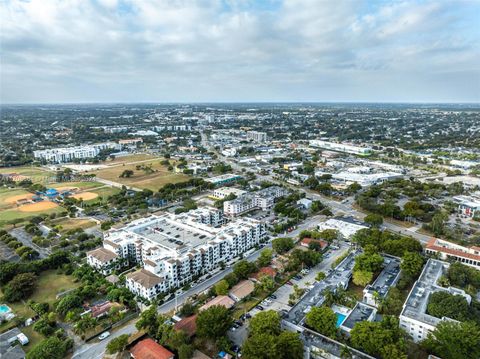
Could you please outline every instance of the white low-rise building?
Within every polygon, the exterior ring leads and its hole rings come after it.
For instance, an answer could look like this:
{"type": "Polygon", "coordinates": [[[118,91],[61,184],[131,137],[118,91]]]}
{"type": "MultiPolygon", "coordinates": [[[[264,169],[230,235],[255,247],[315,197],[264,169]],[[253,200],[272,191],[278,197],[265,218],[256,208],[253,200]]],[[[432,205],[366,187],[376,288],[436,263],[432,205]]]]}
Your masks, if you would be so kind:
{"type": "MultiPolygon", "coordinates": [[[[108,231],[104,236],[104,245],[103,249],[112,253],[112,258],[123,258],[142,266],[142,269],[127,275],[127,287],[134,293],[145,298],[150,299],[191,282],[196,277],[210,272],[219,266],[220,262],[226,263],[239,256],[261,242],[266,238],[266,228],[265,224],[255,219],[245,218],[234,220],[223,226],[222,212],[214,209],[201,208],[177,215],[169,213],[153,216],[134,221],[124,227],[108,231]]],[[[93,251],[87,254],[87,261],[105,274],[101,267],[94,265],[97,252],[93,251]]]]}
{"type": "Polygon", "coordinates": [[[221,188],[215,189],[213,192],[213,197],[217,198],[218,199],[223,199],[227,197],[232,194],[233,194],[237,197],[239,197],[247,193],[247,191],[231,187],[223,187],[221,188]]]}
{"type": "Polygon", "coordinates": [[[348,144],[331,142],[327,141],[319,140],[310,140],[309,143],[311,147],[322,148],[327,150],[346,153],[358,155],[368,155],[373,152],[372,148],[368,147],[362,147],[348,144]]]}
{"type": "Polygon", "coordinates": [[[428,334],[432,332],[441,321],[450,320],[454,320],[446,317],[440,318],[427,314],[427,307],[430,295],[435,292],[442,291],[448,292],[455,295],[462,295],[470,304],[471,300],[470,295],[466,294],[463,290],[451,287],[445,288],[437,285],[438,280],[447,270],[450,264],[449,263],[433,259],[429,259],[422,272],[419,278],[415,283],[410,292],[404,304],[400,317],[400,327],[406,331],[411,336],[415,342],[419,342],[427,338],[428,334]]]}
{"type": "Polygon", "coordinates": [[[350,240],[355,233],[360,230],[368,228],[368,226],[352,218],[348,217],[341,217],[339,218],[332,218],[318,224],[318,229],[321,231],[329,229],[337,230],[343,239],[350,240]]]}
{"type": "Polygon", "coordinates": [[[104,142],[106,143],[101,143],[81,146],[71,147],[54,148],[50,149],[40,150],[33,151],[34,157],[35,158],[47,161],[53,163],[62,163],[69,162],[75,159],[83,159],[92,158],[98,155],[102,150],[109,149],[121,150],[121,145],[113,142],[104,142]]]}
{"type": "Polygon", "coordinates": [[[469,217],[473,217],[480,216],[480,196],[470,196],[460,195],[458,196],[454,196],[453,199],[458,205],[458,209],[459,213],[469,217]]]}
{"type": "Polygon", "coordinates": [[[247,193],[233,200],[224,202],[224,214],[231,216],[237,216],[255,209],[259,209],[266,210],[274,206],[275,200],[288,194],[288,190],[279,186],[272,186],[255,192],[247,193]]]}
{"type": "MultiPolygon", "coordinates": [[[[353,172],[349,170],[331,174],[333,180],[347,184],[357,183],[364,187],[380,184],[390,180],[400,179],[404,177],[401,173],[393,172],[370,173],[358,172],[354,172],[357,170],[353,168],[353,172]]],[[[320,177],[326,173],[321,171],[316,171],[315,176],[320,177]]]]}

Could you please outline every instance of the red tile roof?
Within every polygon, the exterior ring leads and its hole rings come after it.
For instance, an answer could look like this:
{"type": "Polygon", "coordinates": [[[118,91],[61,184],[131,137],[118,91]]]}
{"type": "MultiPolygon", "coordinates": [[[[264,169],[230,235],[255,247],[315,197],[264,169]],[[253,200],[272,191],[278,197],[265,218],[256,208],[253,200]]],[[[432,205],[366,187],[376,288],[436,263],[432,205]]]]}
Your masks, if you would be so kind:
{"type": "Polygon", "coordinates": [[[265,276],[269,276],[273,278],[277,275],[277,271],[274,268],[270,267],[263,267],[259,269],[258,272],[255,273],[250,277],[258,280],[262,277],[265,276]]]}
{"type": "Polygon", "coordinates": [[[301,241],[301,245],[307,246],[308,247],[310,243],[315,242],[320,244],[322,250],[328,246],[328,242],[325,241],[320,239],[305,238],[301,241]]]}
{"type": "Polygon", "coordinates": [[[437,245],[437,238],[434,238],[430,239],[425,248],[430,250],[435,251],[441,252],[459,257],[467,258],[470,259],[480,261],[480,255],[477,255],[465,252],[460,250],[449,248],[439,245],[437,245]]]}
{"type": "Polygon", "coordinates": [[[196,332],[196,321],[197,315],[192,315],[192,316],[184,318],[178,322],[174,324],[174,329],[177,330],[181,330],[185,332],[188,336],[192,337],[196,332]]]}
{"type": "Polygon", "coordinates": [[[131,354],[134,359],[173,359],[175,355],[162,346],[157,343],[153,340],[149,338],[142,340],[135,345],[130,351],[131,354]]]}

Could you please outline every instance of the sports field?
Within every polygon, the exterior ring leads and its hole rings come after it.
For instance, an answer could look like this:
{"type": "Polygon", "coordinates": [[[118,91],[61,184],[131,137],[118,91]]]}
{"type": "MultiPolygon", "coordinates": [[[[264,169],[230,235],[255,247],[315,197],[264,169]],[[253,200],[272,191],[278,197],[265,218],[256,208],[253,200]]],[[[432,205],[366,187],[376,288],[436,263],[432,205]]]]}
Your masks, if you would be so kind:
{"type": "Polygon", "coordinates": [[[0,173],[4,174],[5,173],[14,173],[19,175],[28,177],[35,183],[45,183],[49,177],[53,176],[54,172],[50,171],[50,170],[32,166],[21,166],[19,167],[12,167],[0,168],[0,173]]]}
{"type": "Polygon", "coordinates": [[[188,176],[171,172],[164,166],[160,164],[161,158],[153,158],[147,161],[137,159],[135,163],[131,163],[128,161],[129,164],[119,164],[111,165],[107,168],[100,169],[89,173],[94,174],[99,178],[142,189],[148,189],[156,191],[164,185],[168,183],[174,183],[188,180],[188,176]],[[128,178],[119,176],[126,170],[131,170],[134,174],[128,178]],[[143,169],[137,169],[137,166],[150,167],[153,171],[151,174],[143,169]]]}

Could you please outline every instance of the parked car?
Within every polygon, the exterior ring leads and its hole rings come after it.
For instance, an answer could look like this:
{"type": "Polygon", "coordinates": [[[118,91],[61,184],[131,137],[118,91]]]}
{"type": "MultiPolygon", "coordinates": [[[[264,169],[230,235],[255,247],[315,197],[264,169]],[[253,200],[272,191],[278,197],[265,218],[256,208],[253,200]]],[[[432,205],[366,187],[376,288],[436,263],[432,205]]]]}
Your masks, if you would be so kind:
{"type": "Polygon", "coordinates": [[[293,284],[291,281],[287,281],[286,284],[290,285],[294,285],[293,284]]]}
{"type": "Polygon", "coordinates": [[[263,309],[264,311],[264,307],[260,306],[262,305],[257,305],[255,308],[262,311],[263,309]]]}
{"type": "Polygon", "coordinates": [[[277,296],[273,294],[272,295],[271,294],[269,298],[273,300],[277,299],[277,296]]]}
{"type": "Polygon", "coordinates": [[[103,340],[109,337],[112,334],[108,331],[107,331],[103,333],[98,337],[99,340],[103,340]]]}

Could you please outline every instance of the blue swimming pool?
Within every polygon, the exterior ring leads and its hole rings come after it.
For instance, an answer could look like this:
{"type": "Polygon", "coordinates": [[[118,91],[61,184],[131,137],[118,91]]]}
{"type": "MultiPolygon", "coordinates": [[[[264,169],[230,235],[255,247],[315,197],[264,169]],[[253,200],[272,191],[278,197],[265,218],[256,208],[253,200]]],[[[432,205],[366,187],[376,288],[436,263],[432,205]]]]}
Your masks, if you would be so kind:
{"type": "Polygon", "coordinates": [[[336,312],[335,313],[337,318],[336,323],[336,327],[340,327],[341,323],[342,324],[346,317],[346,315],[336,312]]]}
{"type": "Polygon", "coordinates": [[[6,313],[10,312],[10,308],[6,305],[0,305],[0,313],[6,313]]]}

